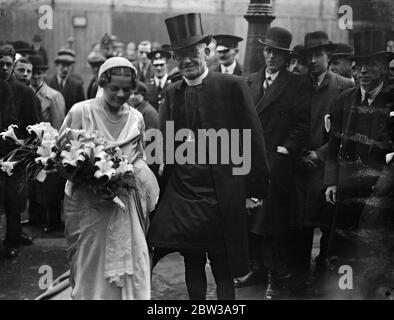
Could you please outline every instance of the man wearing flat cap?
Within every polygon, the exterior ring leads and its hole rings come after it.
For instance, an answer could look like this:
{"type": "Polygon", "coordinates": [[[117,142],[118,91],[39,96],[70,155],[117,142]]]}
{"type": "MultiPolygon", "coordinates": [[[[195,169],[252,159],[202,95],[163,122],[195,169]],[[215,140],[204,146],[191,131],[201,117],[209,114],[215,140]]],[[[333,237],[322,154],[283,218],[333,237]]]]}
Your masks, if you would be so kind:
{"type": "Polygon", "coordinates": [[[236,36],[230,35],[215,35],[213,38],[217,41],[216,50],[218,54],[220,64],[212,69],[212,71],[242,76],[242,69],[239,63],[236,59],[238,52],[238,43],[244,39],[236,36]]]}
{"type": "Polygon", "coordinates": [[[56,65],[56,74],[47,80],[48,85],[62,94],[65,100],[66,110],[66,115],[68,112],[75,103],[85,100],[85,95],[83,87],[83,83],[71,75],[72,71],[72,67],[76,61],[75,56],[75,51],[68,49],[61,49],[58,53],[54,60],[56,65]]]}
{"type": "Polygon", "coordinates": [[[288,30],[278,27],[274,27],[269,30],[265,39],[259,39],[266,66],[249,77],[248,82],[251,94],[254,101],[259,119],[263,126],[266,143],[267,155],[270,167],[270,184],[266,200],[261,208],[257,208],[251,215],[251,231],[254,235],[254,242],[260,242],[260,246],[256,244],[255,260],[262,255],[265,267],[268,271],[268,286],[266,292],[266,299],[274,299],[282,296],[284,292],[282,287],[291,275],[290,263],[287,257],[287,245],[294,199],[295,195],[294,181],[295,173],[294,164],[301,151],[305,147],[309,126],[309,114],[311,89],[305,76],[293,74],[287,70],[292,53],[290,46],[292,39],[292,35],[288,30]]]}
{"type": "Polygon", "coordinates": [[[385,32],[378,30],[369,30],[354,34],[355,53],[354,59],[360,82],[359,86],[344,91],[334,102],[332,116],[332,124],[327,151],[328,159],[325,172],[326,200],[337,206],[336,230],[333,254],[340,257],[340,263],[345,262],[353,268],[355,289],[363,299],[375,299],[381,285],[393,288],[394,284],[392,273],[393,268],[392,251],[394,240],[393,180],[394,130],[394,97],[387,84],[388,62],[394,58],[394,53],[386,51],[385,40],[385,32]]]}
{"type": "Polygon", "coordinates": [[[354,81],[353,78],[352,59],[351,59],[354,54],[354,48],[350,45],[343,43],[337,43],[334,51],[331,56],[330,63],[330,70],[337,74],[338,74],[346,78],[351,79],[354,81]]]}
{"type": "Polygon", "coordinates": [[[106,58],[99,52],[93,51],[89,54],[88,58],[88,62],[92,70],[93,76],[89,84],[87,91],[87,99],[91,99],[95,98],[98,90],[98,73],[101,66],[106,60],[106,58]]]}
{"type": "MultiPolygon", "coordinates": [[[[313,89],[310,112],[310,128],[307,143],[297,164],[300,169],[300,173],[297,177],[297,186],[299,193],[299,205],[297,209],[297,222],[300,228],[299,232],[300,240],[298,247],[299,264],[309,271],[313,238],[314,228],[321,228],[322,236],[320,240],[320,252],[316,262],[315,274],[318,280],[322,279],[326,268],[326,255],[332,216],[332,206],[326,203],[325,199],[324,170],[326,158],[325,152],[331,125],[330,117],[332,101],[343,91],[354,86],[353,81],[332,72],[329,68],[330,57],[336,47],[330,40],[326,32],[321,30],[305,34],[304,49],[301,53],[306,57],[309,70],[308,77],[313,89]]],[[[320,284],[319,280],[315,284],[320,284]]]]}
{"type": "MultiPolygon", "coordinates": [[[[268,171],[263,134],[255,109],[244,80],[236,76],[208,71],[207,64],[211,36],[203,33],[200,13],[190,13],[169,18],[165,20],[175,58],[183,79],[169,85],[165,91],[164,100],[159,109],[160,128],[165,141],[174,139],[165,127],[173,123],[176,131],[186,128],[182,141],[174,141],[176,147],[186,144],[193,148],[204,142],[206,135],[196,134],[202,130],[224,131],[237,130],[249,129],[251,133],[249,142],[252,152],[250,156],[250,170],[241,173],[233,172],[235,162],[219,160],[217,164],[208,163],[200,158],[223,157],[219,143],[215,146],[198,147],[192,161],[187,161],[183,164],[166,159],[163,174],[169,169],[169,177],[164,194],[153,218],[147,237],[148,244],[154,248],[154,254],[163,249],[182,252],[185,263],[185,279],[190,299],[202,300],[206,298],[207,284],[205,268],[208,257],[217,286],[216,290],[218,299],[235,299],[235,289],[233,285],[233,278],[248,273],[247,252],[247,219],[245,206],[250,207],[258,205],[265,196],[268,183],[268,171]]],[[[239,142],[232,141],[238,146],[239,142]]]]}

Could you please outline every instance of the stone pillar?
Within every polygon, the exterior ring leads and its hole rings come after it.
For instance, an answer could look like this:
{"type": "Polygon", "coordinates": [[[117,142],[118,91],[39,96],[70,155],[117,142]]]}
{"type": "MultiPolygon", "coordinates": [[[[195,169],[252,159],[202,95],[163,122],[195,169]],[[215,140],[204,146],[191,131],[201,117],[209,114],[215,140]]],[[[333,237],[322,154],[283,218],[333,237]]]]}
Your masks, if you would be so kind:
{"type": "Polygon", "coordinates": [[[248,22],[248,31],[245,54],[244,67],[244,71],[245,75],[248,75],[259,70],[264,64],[264,60],[262,56],[261,44],[257,42],[259,38],[264,38],[269,28],[271,23],[275,18],[272,7],[271,0],[250,0],[250,2],[247,13],[244,17],[248,22]]]}

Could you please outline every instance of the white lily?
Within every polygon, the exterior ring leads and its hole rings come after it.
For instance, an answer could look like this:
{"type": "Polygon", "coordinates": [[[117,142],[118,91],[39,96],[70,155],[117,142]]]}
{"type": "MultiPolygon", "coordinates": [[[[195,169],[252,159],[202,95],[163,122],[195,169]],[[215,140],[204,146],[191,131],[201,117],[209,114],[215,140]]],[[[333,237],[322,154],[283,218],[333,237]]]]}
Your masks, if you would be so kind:
{"type": "Polygon", "coordinates": [[[127,161],[122,161],[119,163],[119,167],[116,170],[116,174],[120,174],[128,172],[133,172],[134,170],[133,165],[128,163],[127,161]]]}
{"type": "Polygon", "coordinates": [[[50,123],[46,122],[41,122],[39,123],[34,125],[30,125],[26,127],[26,131],[27,130],[29,134],[35,133],[37,137],[41,140],[43,138],[44,134],[45,131],[48,130],[49,127],[51,127],[50,123]]]}
{"type": "Polygon", "coordinates": [[[95,166],[99,168],[94,174],[94,178],[95,177],[98,179],[104,176],[106,176],[110,179],[115,175],[116,171],[113,167],[112,167],[114,163],[111,161],[104,160],[100,160],[95,163],[95,166]]]}
{"type": "Polygon", "coordinates": [[[39,182],[44,182],[47,176],[47,174],[45,170],[43,168],[38,174],[36,178],[39,182]]]}
{"type": "Polygon", "coordinates": [[[47,163],[49,159],[53,159],[56,155],[56,153],[52,151],[53,145],[54,147],[53,141],[43,141],[41,145],[42,146],[39,146],[37,150],[37,154],[41,156],[39,158],[38,156],[35,160],[36,163],[40,162],[45,166],[47,166],[47,163]]]}
{"type": "Polygon", "coordinates": [[[23,140],[18,139],[15,133],[14,128],[18,128],[18,126],[16,125],[10,125],[6,131],[0,133],[0,135],[4,141],[7,137],[10,138],[16,142],[17,144],[22,145],[23,141],[23,140]]]}
{"type": "Polygon", "coordinates": [[[70,146],[70,151],[63,150],[61,153],[62,158],[63,156],[62,164],[68,164],[75,167],[77,166],[78,161],[83,161],[87,158],[83,155],[84,152],[81,142],[77,141],[71,141],[70,146]]]}
{"type": "Polygon", "coordinates": [[[5,172],[10,176],[14,173],[12,172],[15,166],[19,161],[1,161],[0,159],[0,166],[2,171],[5,172]]]}

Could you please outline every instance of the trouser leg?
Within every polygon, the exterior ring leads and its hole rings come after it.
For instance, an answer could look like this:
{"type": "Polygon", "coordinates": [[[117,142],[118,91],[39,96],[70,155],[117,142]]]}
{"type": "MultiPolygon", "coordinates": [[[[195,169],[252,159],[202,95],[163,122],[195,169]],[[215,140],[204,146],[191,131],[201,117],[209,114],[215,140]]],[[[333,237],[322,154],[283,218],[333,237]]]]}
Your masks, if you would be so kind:
{"type": "Polygon", "coordinates": [[[235,300],[235,289],[233,283],[231,272],[229,266],[228,258],[226,253],[208,253],[208,259],[209,259],[213,275],[216,283],[217,289],[217,300],[235,300]]]}
{"type": "Polygon", "coordinates": [[[207,284],[207,280],[205,271],[205,267],[207,259],[206,252],[197,250],[185,250],[181,252],[184,258],[185,270],[185,280],[190,300],[206,300],[207,284]]]}

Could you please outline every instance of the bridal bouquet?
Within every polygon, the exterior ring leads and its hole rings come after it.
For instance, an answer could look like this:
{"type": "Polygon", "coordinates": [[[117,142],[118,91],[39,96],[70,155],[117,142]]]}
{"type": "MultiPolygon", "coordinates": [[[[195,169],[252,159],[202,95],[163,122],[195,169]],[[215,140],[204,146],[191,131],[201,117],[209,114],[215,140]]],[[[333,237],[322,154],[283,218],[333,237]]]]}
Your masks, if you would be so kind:
{"type": "Polygon", "coordinates": [[[24,168],[28,179],[36,179],[41,182],[45,181],[47,174],[53,172],[57,172],[66,179],[73,182],[73,188],[84,187],[89,188],[99,196],[113,201],[126,212],[126,208],[119,197],[122,193],[126,193],[135,187],[135,179],[133,167],[119,148],[110,146],[107,141],[96,132],[90,134],[83,130],[66,129],[59,137],[59,132],[48,123],[41,123],[26,127],[29,136],[24,140],[18,139],[14,130],[18,126],[12,125],[0,135],[3,140],[12,139],[16,147],[6,156],[0,160],[0,169],[11,177],[15,168],[24,168]]]}

